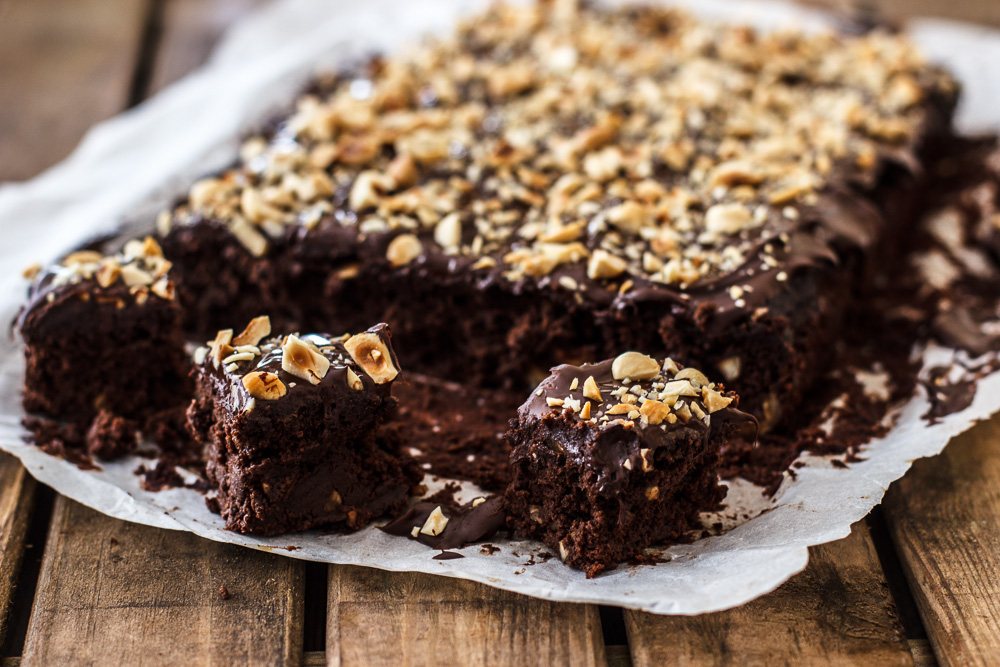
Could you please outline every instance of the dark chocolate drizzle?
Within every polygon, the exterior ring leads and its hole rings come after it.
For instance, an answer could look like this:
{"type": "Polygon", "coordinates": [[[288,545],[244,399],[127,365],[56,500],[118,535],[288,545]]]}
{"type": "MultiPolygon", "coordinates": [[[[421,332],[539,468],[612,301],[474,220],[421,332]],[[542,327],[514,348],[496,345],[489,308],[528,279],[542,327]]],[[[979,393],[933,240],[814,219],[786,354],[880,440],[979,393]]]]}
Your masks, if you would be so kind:
{"type": "Polygon", "coordinates": [[[507,524],[503,497],[499,495],[491,495],[475,507],[472,501],[463,504],[453,503],[438,503],[423,501],[416,503],[400,516],[384,526],[382,530],[391,535],[407,537],[414,539],[432,548],[444,550],[460,548],[470,544],[490,539],[507,524]],[[436,507],[441,507],[448,521],[442,533],[436,536],[420,533],[414,538],[412,529],[422,527],[436,507]]]}

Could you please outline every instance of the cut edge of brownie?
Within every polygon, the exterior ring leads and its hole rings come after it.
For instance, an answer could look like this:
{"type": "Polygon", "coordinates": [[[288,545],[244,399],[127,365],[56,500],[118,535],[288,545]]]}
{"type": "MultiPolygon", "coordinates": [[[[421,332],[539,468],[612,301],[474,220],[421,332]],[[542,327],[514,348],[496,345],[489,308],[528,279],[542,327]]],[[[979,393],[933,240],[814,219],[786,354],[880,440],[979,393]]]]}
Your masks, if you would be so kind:
{"type": "Polygon", "coordinates": [[[511,444],[511,482],[507,491],[508,527],[549,546],[566,564],[586,572],[588,579],[629,559],[641,557],[644,549],[655,543],[675,541],[692,527],[700,512],[714,509],[726,494],[716,475],[723,443],[752,418],[735,409],[738,397],[707,381],[703,374],[667,359],[662,363],[632,351],[602,363],[557,367],[520,409],[507,434],[511,444]]]}
{"type": "Polygon", "coordinates": [[[205,448],[208,478],[218,491],[214,498],[228,529],[244,533],[266,535],[336,526],[345,530],[358,530],[380,515],[400,511],[422,477],[408,457],[381,447],[375,433],[396,406],[389,390],[399,371],[388,328],[382,324],[354,336],[335,337],[323,334],[272,336],[268,317],[258,317],[238,336],[231,330],[220,331],[211,345],[196,351],[196,396],[187,413],[191,432],[205,448]]]}

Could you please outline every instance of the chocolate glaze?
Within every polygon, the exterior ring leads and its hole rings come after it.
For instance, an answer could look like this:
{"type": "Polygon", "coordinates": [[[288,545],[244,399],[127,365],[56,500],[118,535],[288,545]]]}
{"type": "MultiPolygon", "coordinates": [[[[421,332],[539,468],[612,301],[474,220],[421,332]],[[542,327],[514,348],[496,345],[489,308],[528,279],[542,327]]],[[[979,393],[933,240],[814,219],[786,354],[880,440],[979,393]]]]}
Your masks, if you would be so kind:
{"type": "Polygon", "coordinates": [[[505,526],[506,518],[502,496],[491,495],[486,497],[484,501],[473,507],[474,500],[464,504],[452,503],[418,502],[400,516],[384,526],[382,530],[392,535],[412,538],[432,548],[444,550],[454,549],[489,539],[505,526]],[[429,516],[439,506],[448,520],[443,532],[437,536],[420,533],[414,538],[412,532],[414,528],[422,527],[429,516]]]}
{"type": "MultiPolygon", "coordinates": [[[[311,383],[282,369],[283,354],[282,345],[285,335],[262,341],[258,346],[263,354],[251,360],[237,361],[235,370],[229,371],[220,363],[217,367],[207,356],[202,367],[214,380],[219,388],[218,395],[228,397],[227,406],[235,412],[244,412],[251,404],[252,397],[242,383],[241,378],[251,372],[259,371],[275,374],[287,388],[287,394],[279,399],[286,410],[295,409],[289,404],[298,404],[308,399],[308,394],[326,387],[348,387],[347,373],[350,368],[363,382],[363,391],[387,398],[390,394],[390,383],[376,384],[360,364],[353,360],[343,344],[344,337],[338,337],[327,334],[301,334],[298,338],[314,345],[330,362],[329,370],[316,386],[311,383]],[[222,388],[227,386],[231,389],[228,393],[222,388]]],[[[389,328],[384,324],[379,324],[366,331],[377,335],[391,352],[393,364],[399,369],[398,361],[390,343],[389,328]]],[[[267,402],[253,400],[254,409],[267,402]]]]}
{"type": "MultiPolygon", "coordinates": [[[[552,369],[552,374],[540,384],[518,411],[518,419],[522,422],[547,419],[562,414],[574,417],[590,428],[611,433],[619,433],[621,437],[599,438],[600,447],[595,449],[566,449],[563,453],[569,462],[601,471],[600,492],[612,493],[628,484],[630,470],[642,469],[643,463],[640,449],[649,449],[655,459],[657,449],[671,445],[676,439],[676,433],[683,431],[694,432],[698,439],[709,439],[713,428],[731,424],[745,424],[755,431],[756,421],[752,416],[737,410],[738,398],[732,391],[725,395],[734,401],[728,406],[711,414],[702,396],[683,396],[678,400],[697,405],[705,417],[693,416],[686,420],[678,418],[674,423],[663,422],[653,426],[639,417],[629,418],[627,414],[611,415],[604,424],[596,418],[610,406],[619,402],[610,393],[618,388],[638,386],[648,392],[654,382],[670,382],[674,376],[668,371],[663,371],[657,379],[626,384],[613,378],[612,370],[613,360],[607,360],[596,364],[562,365],[552,369]],[[579,411],[570,411],[562,407],[549,405],[548,399],[570,397],[584,404],[589,400],[583,394],[585,382],[589,377],[593,377],[604,398],[604,403],[591,402],[594,418],[591,424],[581,419],[579,411]],[[634,431],[638,436],[639,446],[626,431],[634,431]],[[576,382],[576,389],[570,388],[576,382]]],[[[576,441],[568,440],[564,447],[572,446],[576,441]]]]}

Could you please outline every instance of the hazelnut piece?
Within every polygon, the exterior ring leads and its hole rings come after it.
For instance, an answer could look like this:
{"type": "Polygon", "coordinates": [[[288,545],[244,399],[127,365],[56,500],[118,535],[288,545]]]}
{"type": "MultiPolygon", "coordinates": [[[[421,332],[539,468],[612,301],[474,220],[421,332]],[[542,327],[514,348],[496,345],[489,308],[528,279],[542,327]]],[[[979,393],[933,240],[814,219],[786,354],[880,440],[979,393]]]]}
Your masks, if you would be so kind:
{"type": "Polygon", "coordinates": [[[407,265],[419,256],[424,251],[421,243],[417,236],[413,234],[403,234],[393,239],[388,245],[386,253],[386,257],[393,267],[398,267],[407,265]]]}
{"type": "Polygon", "coordinates": [[[275,400],[280,398],[287,393],[287,388],[281,381],[276,374],[259,371],[255,371],[248,374],[242,378],[243,385],[250,395],[256,399],[267,400],[275,400]]]}
{"type": "Polygon", "coordinates": [[[646,400],[640,408],[640,413],[646,422],[651,425],[657,425],[663,422],[670,410],[666,404],[656,400],[646,400]]]}
{"type": "Polygon", "coordinates": [[[377,384],[383,384],[392,380],[398,375],[398,371],[393,362],[392,355],[387,345],[378,334],[367,332],[354,335],[344,342],[345,347],[350,355],[377,384]]]}
{"type": "Polygon", "coordinates": [[[430,514],[424,524],[420,529],[419,533],[432,536],[440,535],[444,531],[449,519],[444,515],[440,506],[436,506],[430,514]]]}
{"type": "Polygon", "coordinates": [[[282,370],[306,380],[315,385],[320,383],[327,373],[331,362],[313,346],[294,335],[288,335],[282,346],[282,370]]]}
{"type": "Polygon", "coordinates": [[[710,384],[706,376],[698,370],[690,367],[680,370],[675,376],[675,380],[689,380],[697,389],[710,384]]]}
{"type": "Polygon", "coordinates": [[[269,335],[271,331],[271,326],[268,316],[260,316],[251,320],[243,331],[237,336],[232,341],[233,346],[240,346],[247,345],[256,346],[260,340],[269,335]]]}
{"type": "Polygon", "coordinates": [[[657,377],[660,372],[660,364],[652,358],[638,352],[630,351],[620,355],[612,362],[612,374],[615,380],[629,379],[634,380],[648,380],[657,377]]]}
{"type": "Polygon", "coordinates": [[[732,398],[725,396],[718,392],[705,387],[702,391],[702,397],[709,415],[725,408],[732,403],[732,398]]]}

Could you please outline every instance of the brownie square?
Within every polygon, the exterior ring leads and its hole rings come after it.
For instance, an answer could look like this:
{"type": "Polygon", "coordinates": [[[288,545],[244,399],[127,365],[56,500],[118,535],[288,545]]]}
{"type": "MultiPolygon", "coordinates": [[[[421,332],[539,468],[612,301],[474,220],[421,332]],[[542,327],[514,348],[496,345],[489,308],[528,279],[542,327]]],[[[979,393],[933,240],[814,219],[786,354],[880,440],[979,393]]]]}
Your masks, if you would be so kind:
{"type": "Polygon", "coordinates": [[[220,331],[210,345],[196,351],[196,396],[188,411],[189,429],[204,447],[209,480],[217,489],[217,502],[228,529],[244,533],[271,535],[339,524],[349,530],[357,530],[385,512],[401,509],[420,476],[410,464],[376,443],[375,432],[396,404],[389,390],[398,373],[398,362],[390,344],[390,331],[382,324],[358,335],[335,337],[325,334],[271,336],[268,317],[255,318],[241,334],[234,336],[232,330],[220,331]]]}
{"type": "Polygon", "coordinates": [[[121,253],[108,256],[88,250],[71,253],[60,263],[37,274],[18,323],[25,345],[26,365],[23,398],[24,410],[86,424],[101,411],[128,418],[138,418],[189,401],[188,363],[181,327],[182,314],[174,299],[174,287],[167,274],[171,266],[152,237],[128,242],[121,253]]]}
{"type": "Polygon", "coordinates": [[[722,446],[738,425],[752,419],[735,409],[738,397],[711,383],[697,370],[681,367],[667,358],[662,364],[645,355],[631,352],[601,363],[557,367],[522,406],[507,435],[511,445],[511,482],[506,493],[509,527],[523,535],[540,540],[556,552],[564,562],[592,577],[626,560],[639,557],[649,545],[676,539],[693,526],[699,512],[713,509],[724,498],[724,488],[718,484],[717,469],[722,446]]]}

